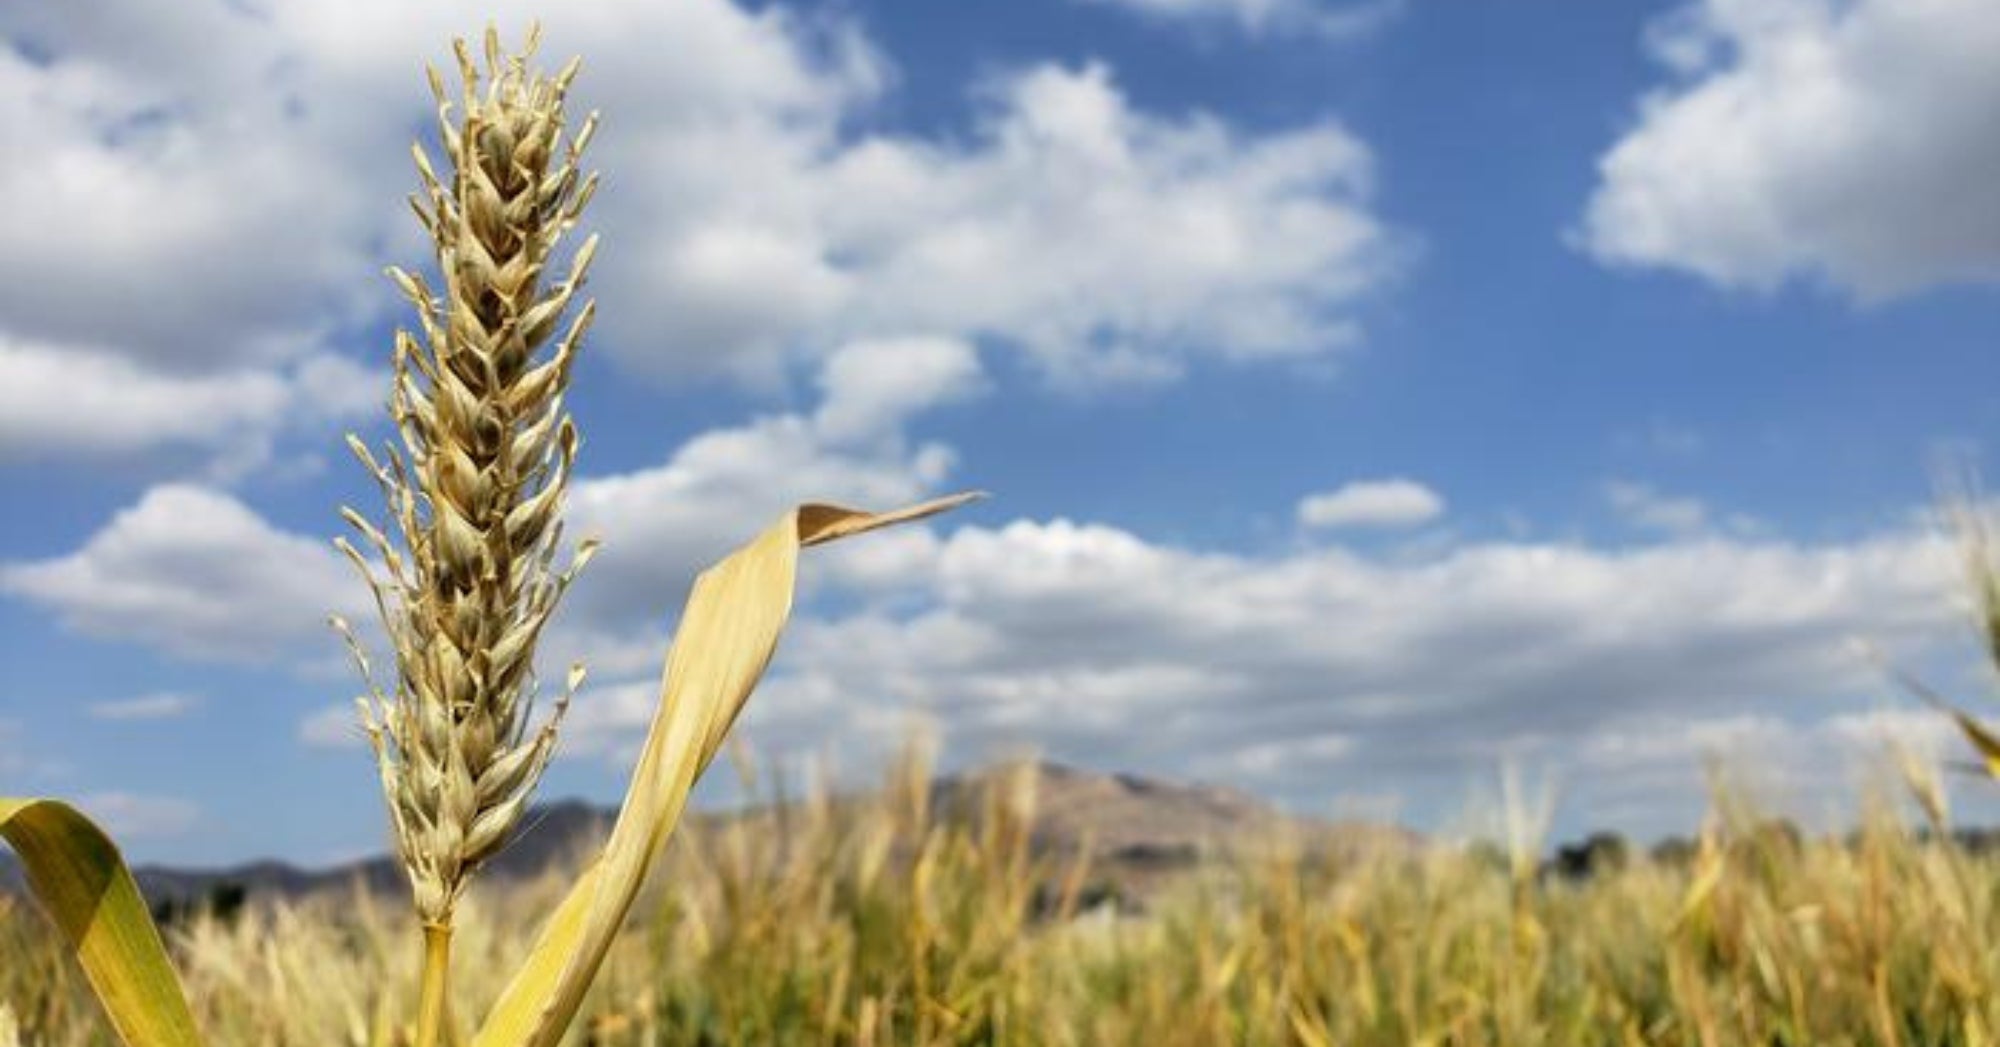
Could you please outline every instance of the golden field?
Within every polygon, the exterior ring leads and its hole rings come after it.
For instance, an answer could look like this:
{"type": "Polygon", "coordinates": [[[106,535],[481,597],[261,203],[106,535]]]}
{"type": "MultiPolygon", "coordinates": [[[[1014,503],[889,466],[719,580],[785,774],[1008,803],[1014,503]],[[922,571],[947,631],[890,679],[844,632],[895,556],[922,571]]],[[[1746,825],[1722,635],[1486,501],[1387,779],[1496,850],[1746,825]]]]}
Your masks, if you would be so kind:
{"type": "MultiPolygon", "coordinates": [[[[1802,840],[1721,799],[1694,847],[1678,856],[1606,862],[1587,877],[1563,877],[1528,853],[1375,835],[1367,845],[1336,848],[1276,832],[1150,885],[1134,904],[1114,905],[1121,882],[1077,849],[1058,854],[1036,844],[1038,776],[1024,772],[990,776],[975,802],[941,810],[924,760],[907,758],[865,799],[807,796],[744,818],[696,820],[675,839],[565,1043],[609,1045],[821,1044],[1892,1045],[1991,1043],[2000,1015],[2000,863],[1876,802],[1853,835],[1802,840]]],[[[165,931],[201,1024],[216,1044],[313,1047],[406,1043],[418,963],[401,897],[349,889],[177,917],[165,931]]],[[[24,898],[0,896],[0,994],[25,1045],[68,1047],[115,1042],[52,929],[24,898]]],[[[476,1012],[493,999],[567,881],[560,871],[476,890],[461,921],[455,998],[476,1012]]]]}

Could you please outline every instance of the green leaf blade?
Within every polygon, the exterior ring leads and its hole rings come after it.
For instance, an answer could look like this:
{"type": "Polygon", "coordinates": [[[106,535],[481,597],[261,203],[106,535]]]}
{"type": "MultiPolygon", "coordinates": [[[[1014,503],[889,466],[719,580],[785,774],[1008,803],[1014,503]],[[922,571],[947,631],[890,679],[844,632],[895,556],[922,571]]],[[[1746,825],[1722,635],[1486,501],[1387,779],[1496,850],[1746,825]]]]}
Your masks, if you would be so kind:
{"type": "Polygon", "coordinates": [[[59,800],[0,798],[0,834],[21,858],[30,887],[73,952],[96,993],[111,1024],[127,1047],[202,1047],[179,980],[143,897],[113,842],[81,812],[59,800]]]}

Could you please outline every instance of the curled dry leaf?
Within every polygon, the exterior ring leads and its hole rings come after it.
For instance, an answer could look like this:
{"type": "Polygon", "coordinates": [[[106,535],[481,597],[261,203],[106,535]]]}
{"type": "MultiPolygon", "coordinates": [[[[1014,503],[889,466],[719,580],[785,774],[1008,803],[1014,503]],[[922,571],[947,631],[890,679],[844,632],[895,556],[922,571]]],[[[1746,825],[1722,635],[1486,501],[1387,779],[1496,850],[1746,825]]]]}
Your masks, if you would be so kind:
{"type": "Polygon", "coordinates": [[[660,698],[625,800],[608,842],[554,912],[523,967],[516,973],[473,1041],[475,1047],[553,1047],[576,1013],[653,861],[676,825],[693,784],[713,758],[771,658],[792,603],[800,549],[945,511],[979,496],[962,494],[886,513],[871,513],[825,505],[804,505],[786,514],[759,536],[701,574],[693,587],[667,658],[660,698]]]}

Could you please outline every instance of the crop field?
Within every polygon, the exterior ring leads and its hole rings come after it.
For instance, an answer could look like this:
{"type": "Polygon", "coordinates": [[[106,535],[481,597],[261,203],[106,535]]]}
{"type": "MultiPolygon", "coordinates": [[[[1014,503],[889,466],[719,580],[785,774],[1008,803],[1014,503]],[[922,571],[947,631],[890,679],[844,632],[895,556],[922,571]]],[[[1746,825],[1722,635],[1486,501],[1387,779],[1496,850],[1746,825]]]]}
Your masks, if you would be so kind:
{"type": "MultiPolygon", "coordinates": [[[[934,811],[923,761],[910,759],[867,799],[793,801],[758,818],[692,828],[672,846],[564,1043],[607,1045],[819,1044],[1894,1045],[1991,1043],[2000,1014],[2000,860],[1899,820],[1885,800],[1850,837],[1804,839],[1722,799],[1697,842],[1675,853],[1608,855],[1584,875],[1568,875],[1499,846],[1417,842],[1331,849],[1277,836],[1191,867],[1138,899],[1124,898],[1088,860],[1035,847],[1037,779],[1023,772],[993,779],[971,810],[934,811]]],[[[305,898],[182,914],[165,931],[200,1022],[217,1044],[369,1047],[402,1042],[417,970],[399,897],[336,889],[305,898]]],[[[0,898],[0,1000],[13,1014],[19,1043],[60,1047],[112,1043],[86,987],[41,917],[16,898],[0,898]]],[[[460,918],[456,998],[483,1010],[530,947],[536,914],[560,896],[564,878],[557,872],[474,895],[460,918]]]]}

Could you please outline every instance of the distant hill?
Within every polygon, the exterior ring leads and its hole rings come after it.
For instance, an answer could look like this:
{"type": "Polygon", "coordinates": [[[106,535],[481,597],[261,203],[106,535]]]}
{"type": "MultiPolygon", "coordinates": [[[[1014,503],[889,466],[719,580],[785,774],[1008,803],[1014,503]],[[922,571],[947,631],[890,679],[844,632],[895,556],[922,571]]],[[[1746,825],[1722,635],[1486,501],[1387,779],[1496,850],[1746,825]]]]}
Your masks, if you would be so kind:
{"type": "MultiPolygon", "coordinates": [[[[143,893],[153,905],[184,903],[208,897],[211,891],[224,885],[240,888],[253,895],[296,896],[328,888],[344,888],[359,883],[373,890],[402,891],[407,883],[397,861],[385,854],[364,860],[317,868],[303,868],[283,861],[265,860],[223,867],[189,868],[143,864],[131,870],[143,893]]],[[[575,799],[530,808],[522,831],[485,868],[483,875],[504,879],[530,877],[572,857],[607,831],[617,812],[575,799]]],[[[22,870],[11,854],[0,851],[0,889],[18,891],[23,887],[22,870]]]]}
{"type": "MultiPolygon", "coordinates": [[[[1104,774],[1041,761],[1030,766],[1004,764],[933,781],[929,801],[935,817],[977,823],[989,790],[1006,776],[1027,772],[1036,797],[1032,847],[1040,855],[1071,858],[1088,849],[1094,874],[1134,901],[1150,893],[1166,878],[1226,855],[1246,851],[1286,835],[1318,853],[1340,853],[1362,848],[1418,846],[1418,836],[1403,829],[1364,823],[1290,817],[1264,801],[1242,791],[1121,774],[1104,774]]],[[[314,870],[270,860],[219,868],[191,869],[146,865],[133,869],[142,890],[153,905],[183,904],[205,898],[220,888],[240,889],[250,895],[292,896],[359,883],[383,891],[402,891],[404,880],[398,864],[386,856],[314,870]]],[[[488,864],[482,876],[503,880],[536,876],[552,866],[575,863],[599,843],[616,817],[616,809],[572,800],[532,808],[515,840],[488,864]]],[[[710,824],[771,816],[766,808],[693,815],[710,824]]],[[[19,889],[21,872],[11,857],[0,853],[0,889],[19,889]]]]}
{"type": "MultiPolygon", "coordinates": [[[[1289,816],[1253,794],[1230,788],[1123,774],[1100,773],[1042,761],[1033,765],[1036,819],[1032,840],[1038,854],[1072,857],[1087,849],[1094,878],[1117,885],[1129,899],[1141,900],[1171,876],[1214,860],[1255,851],[1287,839],[1314,854],[1336,858],[1379,848],[1410,849],[1420,845],[1420,836],[1407,830],[1380,824],[1289,816]]],[[[940,779],[934,788],[934,805],[952,816],[975,819],[979,798],[1003,775],[1023,769],[1018,765],[1000,765],[959,777],[940,779]]]]}

